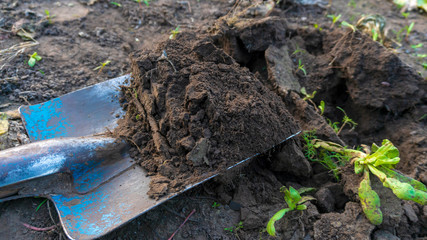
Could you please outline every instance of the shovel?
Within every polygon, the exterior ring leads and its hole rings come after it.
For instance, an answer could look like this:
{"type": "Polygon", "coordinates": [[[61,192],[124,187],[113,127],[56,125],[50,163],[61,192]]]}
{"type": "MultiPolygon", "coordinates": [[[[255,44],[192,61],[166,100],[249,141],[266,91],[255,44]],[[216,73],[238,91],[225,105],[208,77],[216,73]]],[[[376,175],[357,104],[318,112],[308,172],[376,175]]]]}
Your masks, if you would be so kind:
{"type": "MultiPolygon", "coordinates": [[[[205,179],[176,193],[171,193],[157,200],[148,197],[150,178],[142,167],[131,159],[128,153],[129,147],[126,142],[106,136],[105,133],[117,126],[117,120],[124,115],[119,102],[120,92],[120,85],[125,85],[131,75],[125,75],[65,95],[37,105],[23,106],[19,109],[23,122],[32,143],[9,149],[0,152],[0,202],[26,197],[45,197],[53,202],[58,213],[60,221],[66,235],[71,239],[92,239],[101,237],[171,198],[218,175],[207,175],[205,179]]],[[[254,158],[257,154],[228,168],[227,170],[254,158]]],[[[279,145],[300,133],[299,132],[284,139],[279,145]]]]}

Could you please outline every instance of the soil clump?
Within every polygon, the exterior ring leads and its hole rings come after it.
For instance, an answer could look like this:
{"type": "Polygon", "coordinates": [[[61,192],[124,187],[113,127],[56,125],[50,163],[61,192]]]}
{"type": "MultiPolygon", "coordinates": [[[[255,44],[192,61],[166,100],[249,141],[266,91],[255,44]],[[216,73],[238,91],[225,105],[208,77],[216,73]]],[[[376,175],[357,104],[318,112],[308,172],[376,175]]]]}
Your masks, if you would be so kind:
{"type": "Polygon", "coordinates": [[[134,53],[131,57],[132,79],[129,87],[124,87],[126,116],[120,121],[115,133],[129,140],[139,150],[133,154],[153,178],[150,184],[149,196],[157,198],[169,192],[175,192],[190,184],[208,177],[216,172],[254,155],[265,151],[278,144],[287,137],[298,131],[298,126],[289,113],[280,97],[264,86],[258,78],[247,69],[240,66],[223,51],[215,46],[211,37],[193,32],[180,33],[177,39],[164,41],[155,51],[142,51],[134,53]]]}

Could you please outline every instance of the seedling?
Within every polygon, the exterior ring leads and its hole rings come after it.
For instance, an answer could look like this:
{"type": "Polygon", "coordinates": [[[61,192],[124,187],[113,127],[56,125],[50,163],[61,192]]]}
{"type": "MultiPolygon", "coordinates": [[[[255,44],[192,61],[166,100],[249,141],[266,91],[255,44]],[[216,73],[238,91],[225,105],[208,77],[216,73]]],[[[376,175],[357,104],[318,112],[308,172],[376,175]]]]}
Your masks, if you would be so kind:
{"type": "Polygon", "coordinates": [[[401,15],[406,19],[409,17],[410,13],[408,12],[401,12],[401,15]]]}
{"type": "Polygon", "coordinates": [[[109,63],[112,61],[108,60],[104,62],[101,62],[99,66],[93,69],[93,70],[97,70],[99,69],[98,75],[99,74],[100,74],[105,66],[109,64],[109,63]]]}
{"type": "Polygon", "coordinates": [[[54,16],[56,15],[51,15],[49,10],[45,10],[46,18],[47,19],[49,24],[52,24],[52,18],[56,17],[54,16]]]}
{"type": "Polygon", "coordinates": [[[135,118],[138,122],[141,118],[141,115],[139,114],[138,113],[135,117],[135,118]]]}
{"type": "Polygon", "coordinates": [[[37,206],[36,211],[36,212],[40,209],[43,204],[47,202],[47,199],[45,199],[37,206]]]}
{"type": "Polygon", "coordinates": [[[340,128],[339,125],[341,123],[337,122],[333,122],[329,119],[327,119],[329,127],[330,125],[331,127],[335,132],[336,133],[338,132],[340,128]]]}
{"type": "Polygon", "coordinates": [[[427,56],[427,54],[416,54],[417,57],[421,59],[426,58],[427,56]]]}
{"type": "Polygon", "coordinates": [[[307,196],[301,197],[301,194],[314,190],[313,188],[301,188],[297,190],[292,187],[288,189],[284,186],[280,188],[280,191],[284,193],[285,194],[284,198],[286,203],[287,203],[288,208],[286,208],[282,209],[275,213],[271,219],[269,221],[266,228],[269,235],[274,236],[276,236],[276,232],[274,224],[277,221],[284,217],[284,215],[288,212],[295,210],[303,211],[303,210],[307,209],[307,207],[304,203],[311,200],[314,200],[314,198],[310,196],[307,196]]]}
{"type": "Polygon", "coordinates": [[[305,131],[303,134],[303,138],[305,142],[304,149],[304,155],[309,161],[316,162],[320,164],[331,172],[333,173],[335,180],[339,181],[340,166],[344,166],[349,160],[349,158],[335,152],[325,151],[327,150],[317,151],[317,150],[312,143],[314,139],[317,139],[316,135],[314,130],[312,131],[305,131]]]}
{"type": "Polygon", "coordinates": [[[141,5],[139,6],[142,7],[141,4],[142,1],[146,6],[150,6],[149,5],[150,0],[133,0],[141,5]]]}
{"type": "Polygon", "coordinates": [[[356,28],[365,33],[371,35],[374,41],[378,41],[382,44],[383,43],[385,39],[385,35],[384,31],[386,23],[385,18],[378,14],[373,14],[375,15],[364,16],[360,19],[358,21],[356,25],[356,28]]]}
{"type": "Polygon", "coordinates": [[[41,57],[36,53],[38,52],[34,52],[30,57],[29,62],[28,60],[28,64],[30,67],[34,67],[35,64],[43,58],[41,57]]]}
{"type": "Polygon", "coordinates": [[[298,67],[295,73],[296,73],[300,70],[304,73],[305,77],[307,74],[303,64],[302,63],[300,58],[298,61],[298,67]]]}
{"type": "Polygon", "coordinates": [[[327,15],[327,17],[332,19],[331,29],[335,24],[339,19],[340,19],[342,15],[340,13],[338,16],[331,14],[333,15],[327,15]]]}
{"type": "Polygon", "coordinates": [[[299,53],[305,53],[307,52],[303,49],[299,48],[298,44],[297,46],[296,44],[296,50],[291,54],[292,55],[290,56],[295,55],[299,53]]]}
{"type": "Polygon", "coordinates": [[[241,221],[236,225],[231,227],[225,228],[224,229],[224,230],[229,232],[232,233],[234,232],[235,234],[239,229],[243,229],[243,222],[241,221]]]}
{"type": "Polygon", "coordinates": [[[321,99],[320,106],[319,104],[318,108],[320,111],[320,115],[323,115],[325,108],[325,102],[322,100],[321,99]]]}
{"type": "Polygon", "coordinates": [[[351,29],[352,29],[353,33],[354,32],[356,31],[356,27],[353,25],[345,21],[342,21],[341,24],[341,26],[347,27],[351,29]]]}
{"type": "Polygon", "coordinates": [[[212,208],[216,208],[220,207],[220,204],[216,202],[213,202],[212,207],[212,208]]]}
{"type": "Polygon", "coordinates": [[[318,91],[314,91],[310,94],[308,94],[305,88],[306,87],[302,87],[300,90],[300,91],[304,96],[303,100],[305,101],[309,101],[318,113],[319,112],[320,112],[317,107],[315,103],[314,103],[312,99],[314,98],[317,92],[318,91]]]}
{"type": "Polygon", "coordinates": [[[427,62],[423,62],[422,65],[424,69],[427,69],[427,62]]]}
{"type": "Polygon", "coordinates": [[[312,142],[315,148],[322,148],[327,150],[336,152],[344,156],[350,157],[356,174],[364,174],[359,186],[358,193],[361,202],[362,208],[366,216],[372,224],[377,225],[381,224],[383,219],[380,207],[380,200],[378,195],[371,187],[370,174],[374,175],[382,182],[384,187],[390,188],[397,197],[403,200],[410,200],[423,205],[427,205],[427,187],[422,183],[416,180],[406,176],[394,170],[395,165],[400,161],[398,149],[387,139],[383,140],[381,148],[374,143],[371,148],[365,148],[365,152],[359,150],[347,149],[336,143],[316,139],[312,142]]]}
{"type": "Polygon", "coordinates": [[[314,28],[320,30],[318,31],[322,31],[324,29],[322,28],[316,23],[312,26],[314,26],[314,28]]]}
{"type": "Polygon", "coordinates": [[[342,120],[342,124],[340,128],[337,133],[338,136],[339,134],[346,124],[347,125],[348,125],[352,127],[350,131],[354,130],[354,129],[358,124],[350,118],[348,116],[344,110],[342,108],[338,107],[336,108],[340,110],[344,113],[344,116],[342,120]]]}
{"type": "Polygon", "coordinates": [[[181,33],[180,32],[180,26],[178,26],[173,30],[171,32],[171,36],[170,34],[169,39],[175,39],[177,34],[181,33]]]}
{"type": "Polygon", "coordinates": [[[420,44],[412,45],[411,44],[411,48],[415,49],[423,47],[423,43],[418,43],[420,44]]]}
{"type": "Polygon", "coordinates": [[[122,5],[120,3],[116,2],[113,2],[113,1],[109,3],[118,7],[122,7],[122,5]]]}
{"type": "Polygon", "coordinates": [[[355,0],[350,0],[348,4],[348,6],[352,7],[353,8],[357,7],[356,6],[356,4],[355,0]]]}
{"type": "Polygon", "coordinates": [[[406,26],[404,27],[406,31],[406,35],[405,40],[408,41],[409,36],[411,33],[414,26],[414,22],[413,22],[408,26],[406,26]]]}

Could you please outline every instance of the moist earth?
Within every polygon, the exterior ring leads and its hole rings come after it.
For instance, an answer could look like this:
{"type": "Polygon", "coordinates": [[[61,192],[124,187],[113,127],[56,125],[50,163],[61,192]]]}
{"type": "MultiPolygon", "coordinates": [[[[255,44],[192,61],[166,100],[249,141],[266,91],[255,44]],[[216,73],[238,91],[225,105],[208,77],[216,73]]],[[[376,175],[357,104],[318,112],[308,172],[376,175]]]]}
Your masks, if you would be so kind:
{"type": "Polygon", "coordinates": [[[154,176],[150,184],[149,196],[156,198],[175,191],[208,177],[214,173],[256,154],[265,152],[299,130],[281,98],[264,86],[258,78],[247,69],[243,68],[222,50],[215,46],[211,37],[193,32],[182,32],[177,38],[160,44],[156,51],[145,51],[132,54],[132,79],[129,87],[124,87],[126,116],[119,123],[116,134],[126,139],[136,147],[140,154],[134,157],[140,159],[142,166],[148,170],[148,174],[154,176]]]}
{"type": "MultiPolygon", "coordinates": [[[[425,42],[426,13],[411,12],[405,19],[390,0],[355,1],[355,7],[347,1],[333,1],[330,8],[325,7],[328,2],[282,1],[273,9],[251,6],[250,1],[173,1],[150,1],[150,8],[130,1],[122,3],[121,8],[102,0],[90,5],[74,2],[86,16],[66,20],[61,16],[52,24],[47,24],[42,13],[47,6],[38,1],[17,4],[13,1],[1,2],[0,31],[1,49],[22,41],[11,32],[12,25],[22,19],[35,23],[44,20],[36,29],[38,45],[17,56],[2,70],[0,108],[9,109],[27,102],[34,104],[88,85],[132,71],[133,77],[130,87],[124,88],[125,96],[124,106],[128,111],[117,132],[134,146],[132,153],[150,173],[156,182],[152,186],[151,196],[158,197],[170,191],[180,190],[185,184],[215,173],[245,157],[269,148],[265,142],[275,144],[298,129],[315,130],[318,137],[352,147],[362,144],[381,143],[382,139],[388,138],[399,148],[401,161],[396,169],[427,184],[426,73],[417,54],[426,52],[426,45],[414,49],[410,46],[425,42]],[[341,19],[354,24],[361,15],[379,13],[387,17],[389,38],[395,38],[394,32],[414,21],[413,33],[396,49],[387,49],[367,35],[334,25],[325,15],[342,14],[341,19]],[[341,121],[343,114],[336,106],[342,107],[350,117],[358,123],[355,129],[346,128],[337,136],[328,123],[341,121]],[[26,65],[27,57],[35,49],[44,58],[32,69],[26,65]],[[232,120],[239,111],[247,117],[255,113],[256,120],[239,119],[244,125],[235,125],[232,120]],[[303,100],[299,91],[304,86],[309,93],[317,91],[312,103],[303,100]],[[246,129],[279,118],[283,120],[255,131],[246,129]],[[241,143],[223,148],[215,132],[221,132],[221,139],[241,143]],[[173,40],[167,40],[171,30],[181,24],[182,32],[173,40]],[[113,60],[101,73],[91,70],[107,59],[113,60]],[[327,104],[322,116],[316,108],[322,100],[327,104]],[[262,104],[266,109],[251,106],[252,101],[262,104]],[[300,59],[306,71],[297,70],[300,59]],[[255,134],[255,138],[245,139],[246,134],[255,134]],[[126,56],[132,52],[130,65],[126,56]],[[228,116],[230,121],[214,116],[228,116]],[[156,157],[148,160],[149,153],[156,157]],[[227,84],[226,92],[221,84],[227,84]]],[[[270,239],[264,228],[272,215],[285,206],[280,186],[315,187],[316,191],[311,193],[317,200],[307,204],[308,210],[291,212],[275,224],[280,239],[421,239],[427,237],[427,207],[398,199],[373,177],[372,187],[380,195],[384,223],[375,227],[365,218],[358,200],[357,190],[360,179],[349,165],[341,168],[339,181],[319,163],[308,162],[304,156],[302,139],[294,138],[275,149],[174,198],[109,234],[101,239],[167,239],[180,226],[191,211],[196,211],[176,234],[174,239],[270,239]]],[[[59,227],[50,231],[38,232],[24,228],[22,221],[37,227],[48,227],[58,223],[52,204],[38,206],[43,200],[38,197],[0,203],[0,222],[7,223],[0,231],[0,238],[39,239],[64,239],[64,234],[59,227]]],[[[22,125],[16,120],[11,125],[6,144],[10,147],[27,142],[22,125]]],[[[61,7],[69,7],[66,1],[61,7]]]]}

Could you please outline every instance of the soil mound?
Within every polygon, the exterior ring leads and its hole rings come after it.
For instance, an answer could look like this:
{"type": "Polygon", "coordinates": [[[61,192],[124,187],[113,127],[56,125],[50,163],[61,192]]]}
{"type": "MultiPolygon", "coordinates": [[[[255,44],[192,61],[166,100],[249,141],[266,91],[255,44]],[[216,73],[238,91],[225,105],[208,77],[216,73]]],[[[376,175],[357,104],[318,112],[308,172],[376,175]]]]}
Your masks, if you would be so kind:
{"type": "Polygon", "coordinates": [[[179,190],[233,164],[270,148],[298,130],[298,126],[287,110],[282,100],[274,93],[268,89],[248,70],[239,66],[234,60],[215,45],[211,37],[197,34],[193,33],[180,33],[175,40],[168,40],[160,44],[156,51],[138,51],[131,56],[132,78],[130,86],[124,89],[126,116],[121,120],[115,134],[125,138],[138,148],[135,156],[153,177],[151,182],[149,196],[157,198],[167,193],[179,190]]]}

